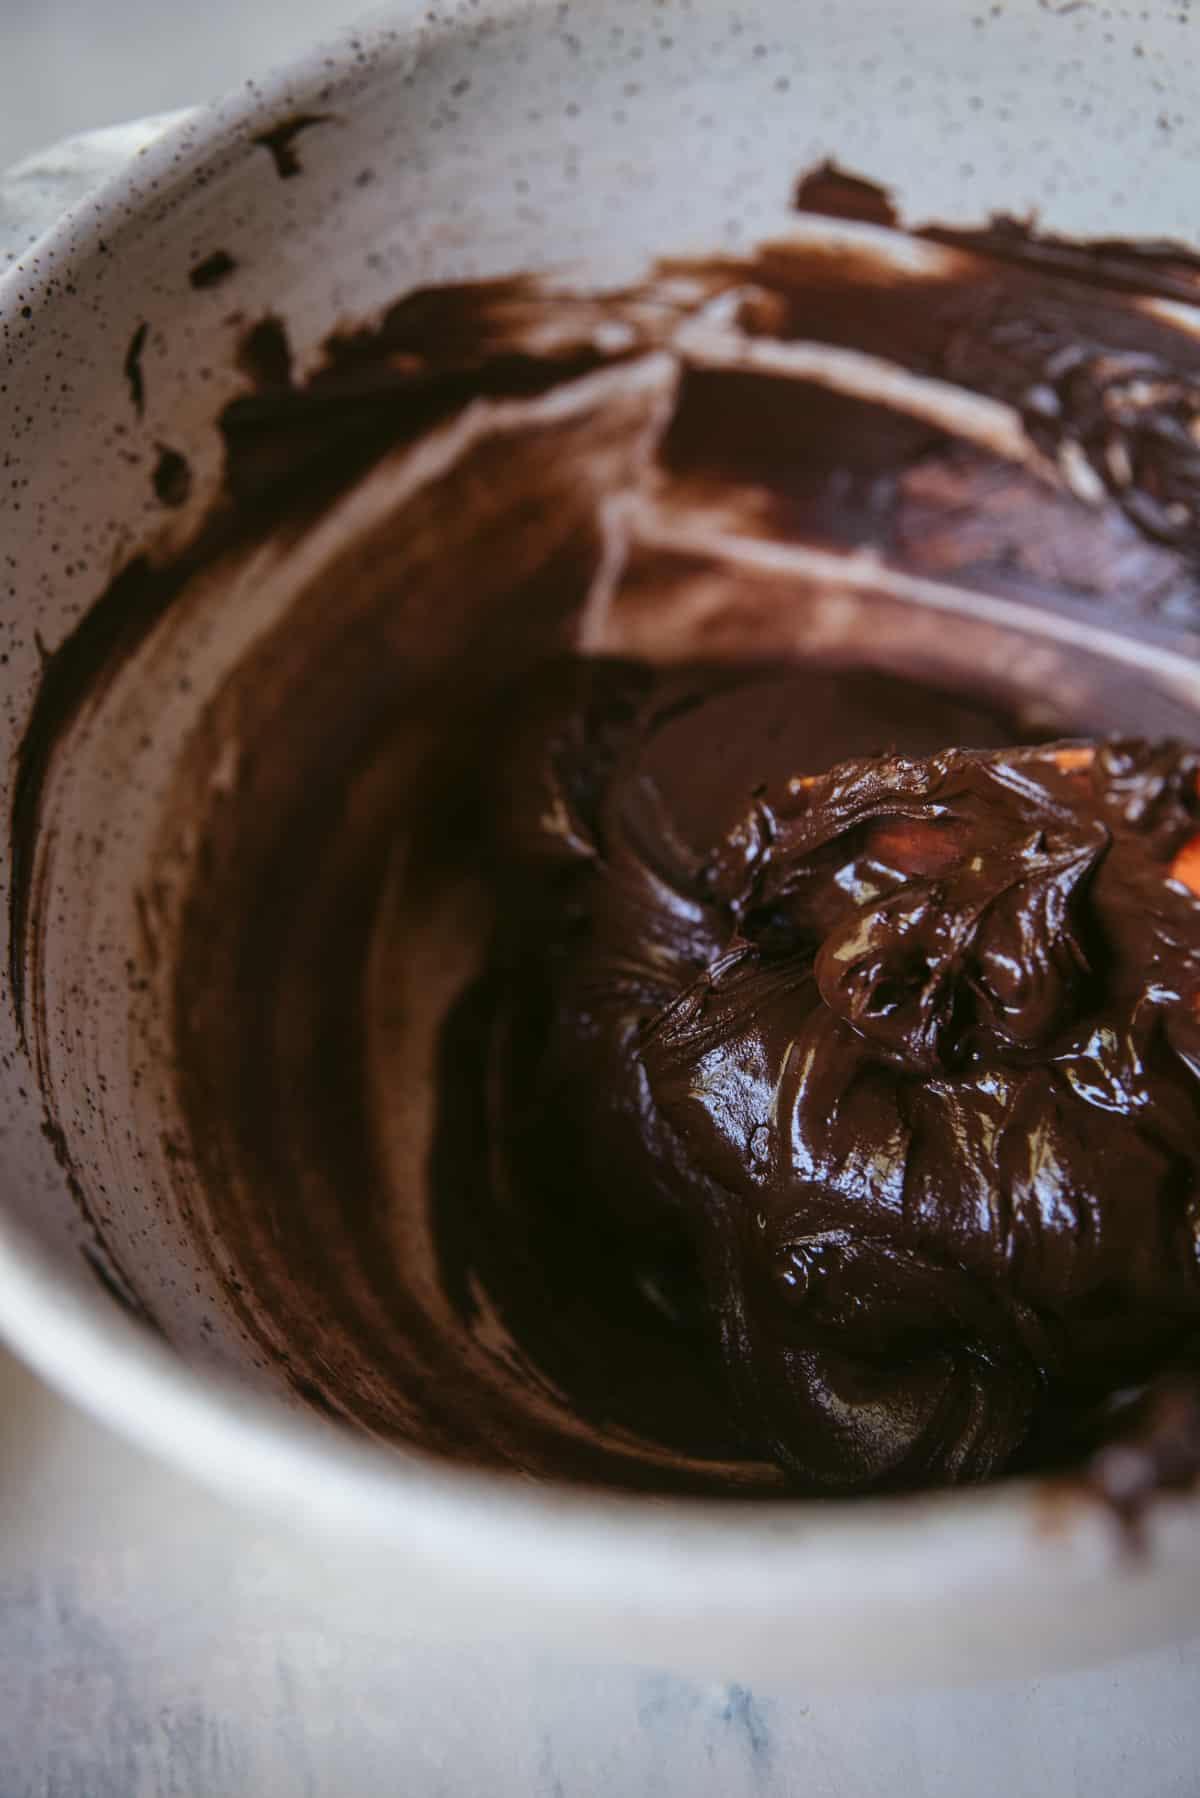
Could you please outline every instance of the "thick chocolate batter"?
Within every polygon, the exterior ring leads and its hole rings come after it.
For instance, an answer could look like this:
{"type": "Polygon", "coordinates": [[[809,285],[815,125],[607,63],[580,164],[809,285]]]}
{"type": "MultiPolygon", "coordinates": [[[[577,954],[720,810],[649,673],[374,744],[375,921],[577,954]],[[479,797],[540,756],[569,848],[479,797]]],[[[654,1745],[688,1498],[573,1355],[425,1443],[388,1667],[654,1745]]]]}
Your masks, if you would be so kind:
{"type": "MultiPolygon", "coordinates": [[[[1195,752],[1135,742],[944,750],[942,743],[996,744],[998,719],[902,682],[859,675],[667,672],[604,662],[561,667],[519,702],[513,752],[494,799],[501,888],[487,1062],[489,1161],[503,1201],[483,1270],[502,1304],[522,1288],[515,1261],[530,1257],[561,1332],[578,1307],[657,1311],[667,1326],[691,1334],[713,1412],[726,1411],[745,1449],[773,1457],[804,1490],[839,1491],[980,1479],[1010,1466],[1056,1459],[1117,1427],[1103,1411],[1187,1349],[1200,1327],[1200,903],[1200,809],[1195,752]]],[[[660,1436],[678,1434],[679,1387],[642,1394],[660,1436]]]]}

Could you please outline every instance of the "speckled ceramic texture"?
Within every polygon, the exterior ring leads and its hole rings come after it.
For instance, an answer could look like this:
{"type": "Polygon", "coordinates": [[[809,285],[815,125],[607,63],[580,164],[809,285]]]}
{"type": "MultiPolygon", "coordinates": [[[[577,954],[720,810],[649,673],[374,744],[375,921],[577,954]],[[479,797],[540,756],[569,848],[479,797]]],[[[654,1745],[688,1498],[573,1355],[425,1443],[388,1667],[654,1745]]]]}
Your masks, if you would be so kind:
{"type": "MultiPolygon", "coordinates": [[[[1154,12],[1074,4],[759,5],[605,0],[574,6],[487,1],[403,13],[182,124],[10,268],[0,283],[0,692],[7,765],[24,730],[45,660],[131,556],[183,544],[218,494],[221,469],[216,413],[242,386],[234,352],[248,320],[282,315],[303,376],[335,327],[369,320],[407,288],[524,268],[620,282],[664,250],[705,253],[754,241],[779,224],[798,170],[828,155],[890,181],[909,215],[971,220],[1001,209],[1067,232],[1196,238],[1198,42],[1188,6],[1154,12]],[[299,117],[294,170],[262,138],[299,117]],[[166,454],[187,458],[190,490],[153,479],[166,454]]],[[[603,1498],[493,1480],[352,1442],[276,1402],[223,1318],[220,1295],[164,1202],[171,1101],[136,1055],[113,1058],[128,1003],[129,883],[156,820],[166,767],[125,768],[98,742],[43,830],[56,841],[58,880],[43,891],[57,948],[43,984],[48,1031],[37,1067],[4,1005],[0,1327],[45,1373],[123,1429],[297,1529],[333,1529],[363,1550],[362,1578],[408,1628],[526,1629],[606,1653],[720,1669],[860,1678],[958,1673],[1080,1659],[1188,1631],[1200,1613],[1200,1522],[1186,1505],[1161,1508],[1147,1558],[1132,1562],[1106,1519],[1082,1508],[1055,1514],[1020,1488],[884,1503],[763,1510],[603,1498]],[[49,1080],[110,1232],[155,1267],[158,1303],[171,1308],[187,1361],[148,1338],[99,1284],[84,1254],[90,1238],[60,1165],[38,1087],[49,1080]],[[102,841],[105,881],[82,902],[67,876],[72,843],[85,861],[102,841]]],[[[143,715],[167,755],[198,666],[229,649],[199,637],[118,698],[131,729],[143,715]]]]}

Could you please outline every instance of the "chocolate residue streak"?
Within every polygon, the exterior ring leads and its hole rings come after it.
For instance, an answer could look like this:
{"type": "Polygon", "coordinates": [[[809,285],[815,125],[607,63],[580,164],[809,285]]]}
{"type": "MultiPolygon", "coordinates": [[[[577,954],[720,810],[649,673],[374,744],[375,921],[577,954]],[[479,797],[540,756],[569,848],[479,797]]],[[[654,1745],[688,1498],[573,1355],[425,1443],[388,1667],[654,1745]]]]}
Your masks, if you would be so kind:
{"type": "MultiPolygon", "coordinates": [[[[10,989],[22,1039],[28,1046],[26,965],[33,949],[31,921],[44,793],[55,758],[85,713],[100,704],[120,668],[135,657],[146,640],[201,571],[272,528],[284,528],[290,520],[313,518],[383,452],[385,433],[364,431],[359,454],[281,458],[270,479],[272,510],[268,520],[221,504],[181,555],[157,569],[144,555],[130,562],[53,651],[38,640],[43,667],[35,699],[18,751],[10,823],[11,876],[8,899],[8,958],[10,989]]],[[[240,401],[233,401],[219,420],[229,442],[231,462],[238,460],[240,401]]],[[[265,340],[279,341],[278,321],[264,320],[265,340]]],[[[235,493],[243,483],[235,467],[228,483],[235,493]]]]}
{"type": "Polygon", "coordinates": [[[138,923],[143,964],[152,971],[156,970],[160,959],[158,933],[150,900],[140,887],[134,891],[134,902],[138,923]]]}
{"type": "Polygon", "coordinates": [[[205,290],[218,286],[230,277],[236,270],[237,264],[234,258],[225,250],[217,250],[193,266],[189,273],[189,283],[194,289],[205,290]]]}
{"type": "MultiPolygon", "coordinates": [[[[1167,241],[1100,239],[1069,239],[1039,232],[1035,222],[997,213],[985,226],[962,228],[932,224],[908,229],[909,236],[979,253],[1084,282],[1091,286],[1109,286],[1124,292],[1155,295],[1194,303],[1200,301],[1200,255],[1186,246],[1167,241]]],[[[887,189],[827,162],[803,177],[795,189],[794,207],[799,212],[869,223],[891,228],[900,226],[899,216],[887,189]]]]}
{"type": "Polygon", "coordinates": [[[844,170],[828,159],[802,176],[794,191],[794,207],[799,211],[846,220],[865,222],[889,228],[900,226],[899,216],[887,190],[875,183],[844,170]]]}
{"type": "Polygon", "coordinates": [[[252,142],[268,150],[273,160],[277,175],[282,179],[294,178],[302,173],[302,166],[294,146],[299,135],[321,124],[330,122],[332,114],[298,114],[281,121],[269,130],[254,137],[252,142]]]}
{"type": "MultiPolygon", "coordinates": [[[[282,323],[263,319],[239,346],[251,388],[222,412],[226,495],[188,549],[166,567],[131,566],[50,657],[20,751],[13,805],[9,957],[18,1015],[40,1017],[46,800],[84,721],[100,722],[113,676],[169,634],[220,558],[224,577],[202,599],[215,608],[260,545],[297,564],[352,490],[358,533],[297,591],[202,703],[165,797],[160,849],[138,884],[170,892],[188,844],[186,904],[156,906],[153,937],[175,990],[166,1019],[187,1128],[167,1165],[175,1204],[238,1320],[283,1388],[369,1434],[528,1473],[663,1490],[754,1493],[978,1475],[1040,1454],[1048,1362],[1010,1382],[1008,1403],[984,1350],[949,1357],[946,1407],[906,1394],[911,1426],[863,1439],[847,1463],[829,1421],[792,1433],[817,1387],[758,1390],[758,1303],[737,1301],[738,1326],[712,1328],[711,1296],[733,1269],[722,1227],[683,1229],[678,1208],[630,1259],[627,1220],[595,1209],[586,1253],[494,1154],[496,1017],[515,1033],[511,1069],[527,1066],[545,1022],[502,1003],[512,969],[493,964],[505,866],[485,781],[536,669],[570,651],[710,667],[766,657],[809,659],[807,773],[886,744],[837,736],[851,715],[906,717],[893,740],[919,760],[945,748],[1079,732],[1195,736],[1189,703],[1078,646],[1054,652],[971,612],[975,593],[1189,649],[1200,635],[1200,335],[1154,299],[1197,300],[1196,258],[1170,245],[1065,244],[1004,220],[976,232],[903,233],[884,190],[826,165],[797,188],[809,225],[746,255],[668,261],[626,292],[571,293],[523,276],[408,294],[376,327],[334,337],[316,374],[297,385],[282,323]],[[815,670],[866,661],[881,685],[866,713],[821,714],[841,689],[815,670]],[[947,612],[911,603],[927,591],[942,595],[947,612]],[[976,1381],[983,1422],[964,1422],[976,1381]],[[936,737],[905,734],[923,713],[936,737]]],[[[1153,1485],[1182,1481],[1187,1431],[1152,1435],[1153,1485]]],[[[297,172],[292,140],[320,118],[305,114],[260,137],[284,177],[297,172]]],[[[688,1081],[644,1060],[669,1120],[688,1081]]],[[[929,1288],[972,1341],[988,1336],[977,1316],[929,1288]]],[[[1117,1439],[1106,1426],[1072,1440],[1078,1461],[1117,1439]]],[[[1175,1349],[1173,1339],[1135,1344],[1137,1366],[1175,1349]]],[[[692,1145],[721,1121],[669,1125],[692,1145]]],[[[142,326],[126,366],[139,404],[142,326]]],[[[855,1296],[848,1262],[835,1293],[855,1296]]]]}
{"type": "Polygon", "coordinates": [[[61,1126],[48,1113],[42,1125],[42,1134],[50,1145],[82,1220],[93,1239],[93,1243],[81,1246],[82,1259],[98,1282],[127,1315],[144,1328],[161,1335],[161,1330],[154,1317],[119,1266],[111,1249],[105,1242],[103,1229],[93,1210],[86,1188],[72,1160],[65,1133],[61,1126]]]}
{"type": "Polygon", "coordinates": [[[166,507],[177,508],[186,503],[192,488],[192,473],[189,463],[181,453],[166,446],[159,446],[159,453],[153,473],[152,483],[156,499],[166,507]]]}
{"type": "Polygon", "coordinates": [[[141,322],[133,334],[123,362],[123,372],[128,383],[133,407],[139,418],[145,414],[145,394],[142,358],[150,327],[147,322],[141,322]]]}
{"type": "Polygon", "coordinates": [[[100,696],[123,647],[138,642],[168,602],[173,583],[164,583],[165,591],[152,581],[147,563],[139,557],[124,570],[55,652],[42,651],[43,668],[34,704],[18,750],[10,825],[9,941],[8,946],[9,985],[22,1039],[27,1045],[26,960],[32,948],[30,907],[35,881],[44,788],[56,750],[68,737],[86,705],[100,696]]]}
{"type": "Polygon", "coordinates": [[[140,1299],[136,1297],[116,1274],[113,1269],[100,1253],[85,1245],[81,1250],[82,1258],[99,1284],[107,1294],[135,1323],[161,1337],[163,1333],[140,1299]]]}

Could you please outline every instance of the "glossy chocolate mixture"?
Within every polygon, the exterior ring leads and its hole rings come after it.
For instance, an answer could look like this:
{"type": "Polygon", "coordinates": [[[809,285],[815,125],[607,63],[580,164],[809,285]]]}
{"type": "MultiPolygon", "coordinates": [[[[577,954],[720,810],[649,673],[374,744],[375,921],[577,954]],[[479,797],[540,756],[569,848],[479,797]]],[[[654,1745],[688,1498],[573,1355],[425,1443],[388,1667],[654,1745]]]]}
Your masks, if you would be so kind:
{"type": "Polygon", "coordinates": [[[1200,907],[1183,877],[1200,877],[1196,753],[1139,743],[929,752],[935,743],[992,740],[998,721],[896,682],[794,673],[733,677],[598,663],[568,666],[519,703],[513,757],[494,798],[503,886],[487,1076],[492,1167],[508,1201],[497,1231],[550,1247],[540,1301],[565,1313],[603,1279],[720,1349],[710,1402],[727,1406],[747,1447],[775,1458],[803,1490],[820,1492],[975,1479],[1083,1446],[1107,1403],[1192,1347],[1200,1327],[1200,907]]]}
{"type": "MultiPolygon", "coordinates": [[[[1195,693],[1122,660],[1121,635],[1200,655],[1200,261],[1175,246],[1059,243],[1005,220],[972,233],[904,228],[882,190],[826,167],[805,178],[772,240],[742,254],[663,260],[631,288],[585,290],[536,273],[405,294],[380,321],[333,336],[316,371],[299,379],[284,316],[237,328],[245,389],[217,419],[226,463],[221,499],[180,552],[131,562],[47,658],[15,770],[9,900],[10,985],[53,1142],[86,1225],[88,1263],[180,1349],[381,1439],[538,1476],[714,1494],[895,1484],[1080,1456],[1118,1429],[1104,1395],[1182,1352],[1187,1304],[1186,1026],[1150,956],[1190,903],[1159,877],[1190,803],[1181,762],[1118,773],[1107,750],[1085,792],[1041,762],[930,761],[943,751],[1085,734],[1197,740],[1195,693]],[[86,889],[148,768],[164,790],[136,891],[126,863],[93,879],[108,921],[63,1038],[54,892],[86,889]],[[89,990],[127,1000],[138,1147],[111,1175],[132,1126],[98,1079],[81,1099],[89,990]],[[705,666],[702,701],[661,717],[656,677],[629,664],[705,666]],[[853,1099],[823,1103],[787,1046],[817,1040],[853,1099]],[[944,927],[970,939],[971,979],[937,973],[956,952],[915,899],[940,881],[944,927]],[[844,933],[857,907],[889,968],[872,986],[844,933]],[[892,747],[914,761],[860,772],[863,790],[826,781],[835,764],[892,747]],[[1163,777],[1149,832],[1119,820],[1118,789],[1145,794],[1163,777]],[[1125,1173],[1116,1185],[1077,1180],[1077,1156],[1100,1144],[1125,1173]],[[938,842],[887,839],[892,790],[938,842]],[[90,816],[64,823],[80,770],[104,767],[90,816]],[[1122,895],[1142,881],[1150,935],[1130,944],[1122,895]],[[990,1129],[1006,1174],[986,1200],[975,1184],[990,1129]],[[727,1027],[708,1086],[702,996],[727,1027]],[[155,1249],[170,1225],[195,1269],[178,1278],[155,1249]],[[938,781],[953,789],[950,826],[925,817],[938,781]],[[611,825],[626,874],[610,886],[600,872],[611,825]],[[1032,987],[1005,960],[1026,923],[1032,987]],[[1016,885],[996,896],[998,877],[1043,833],[1016,885]],[[771,1131],[787,1109],[806,1128],[802,1150],[771,1131]],[[850,1197],[864,1195],[870,1228],[850,1242],[850,1197]],[[1147,1231],[1126,1254],[1135,1183],[1147,1231]],[[978,831],[992,846],[977,876],[966,843],[978,831]],[[1114,1043],[1084,1036],[1086,1019],[1121,1026],[1114,1043]],[[1056,1158],[1062,1207],[1042,1208],[1056,1158]],[[547,1131],[546,1082],[564,1097],[547,1131]]],[[[1128,1412],[1146,1447],[1103,1475],[1112,1493],[1185,1482],[1200,1462],[1192,1388],[1157,1381],[1128,1412]]],[[[196,502],[178,448],[171,478],[149,489],[183,529],[196,502]]],[[[133,430],[144,398],[140,333],[125,352],[133,430]]]]}

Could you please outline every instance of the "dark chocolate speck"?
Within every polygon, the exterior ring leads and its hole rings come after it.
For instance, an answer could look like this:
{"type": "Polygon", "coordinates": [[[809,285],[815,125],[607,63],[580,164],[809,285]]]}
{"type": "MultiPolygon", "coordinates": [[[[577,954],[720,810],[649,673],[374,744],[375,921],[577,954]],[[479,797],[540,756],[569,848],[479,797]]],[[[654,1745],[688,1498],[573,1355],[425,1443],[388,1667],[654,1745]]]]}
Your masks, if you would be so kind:
{"type": "Polygon", "coordinates": [[[295,139],[303,132],[315,126],[329,121],[330,114],[297,114],[281,122],[267,131],[255,136],[253,142],[270,151],[278,176],[282,179],[294,178],[302,172],[302,167],[294,146],[295,139]]]}
{"type": "Polygon", "coordinates": [[[227,251],[217,250],[195,265],[188,274],[191,287],[200,290],[212,288],[224,281],[236,270],[237,264],[235,260],[227,251]]]}
{"type": "Polygon", "coordinates": [[[144,320],[136,329],[130,341],[123,364],[123,371],[127,381],[133,406],[138,416],[143,417],[145,408],[145,391],[142,358],[148,336],[149,326],[144,320]]]}

